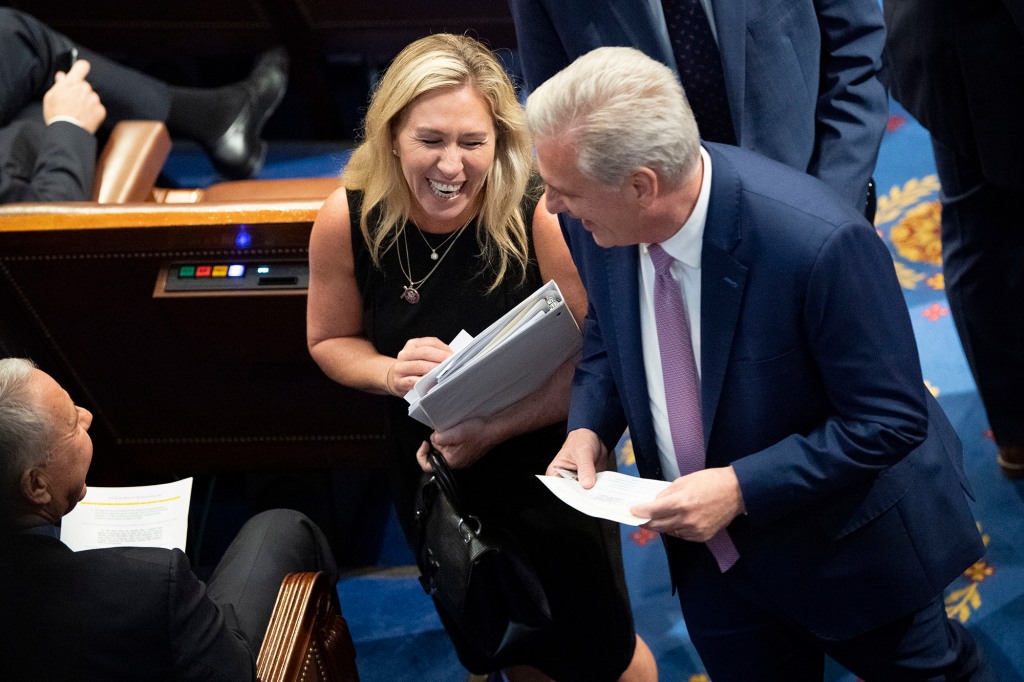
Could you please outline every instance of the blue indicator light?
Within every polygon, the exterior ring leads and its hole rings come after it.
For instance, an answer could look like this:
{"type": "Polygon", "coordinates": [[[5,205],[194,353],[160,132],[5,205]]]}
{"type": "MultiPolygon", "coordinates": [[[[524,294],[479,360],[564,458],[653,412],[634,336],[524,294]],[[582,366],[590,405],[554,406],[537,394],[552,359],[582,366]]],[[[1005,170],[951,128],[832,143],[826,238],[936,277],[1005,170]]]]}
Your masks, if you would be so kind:
{"type": "Polygon", "coordinates": [[[228,266],[227,277],[235,278],[243,277],[245,272],[245,265],[241,264],[233,264],[228,266]]]}
{"type": "Polygon", "coordinates": [[[251,237],[245,230],[245,226],[240,226],[241,230],[236,236],[235,240],[235,244],[237,248],[244,248],[248,247],[251,243],[251,237]]]}
{"type": "Polygon", "coordinates": [[[257,271],[258,274],[267,274],[271,271],[270,270],[269,266],[258,266],[257,271]]]}

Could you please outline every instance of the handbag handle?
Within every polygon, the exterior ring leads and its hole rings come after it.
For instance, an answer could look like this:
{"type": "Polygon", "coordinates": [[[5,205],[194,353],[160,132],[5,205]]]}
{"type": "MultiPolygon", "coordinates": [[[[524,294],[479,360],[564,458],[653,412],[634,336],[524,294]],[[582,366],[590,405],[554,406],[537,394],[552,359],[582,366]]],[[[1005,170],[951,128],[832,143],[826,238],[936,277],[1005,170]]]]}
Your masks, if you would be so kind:
{"type": "Polygon", "coordinates": [[[479,520],[467,513],[460,496],[453,472],[441,453],[431,446],[428,452],[427,458],[433,472],[433,477],[442,493],[446,496],[455,512],[464,522],[471,519],[478,524],[477,532],[479,532],[479,520]]]}

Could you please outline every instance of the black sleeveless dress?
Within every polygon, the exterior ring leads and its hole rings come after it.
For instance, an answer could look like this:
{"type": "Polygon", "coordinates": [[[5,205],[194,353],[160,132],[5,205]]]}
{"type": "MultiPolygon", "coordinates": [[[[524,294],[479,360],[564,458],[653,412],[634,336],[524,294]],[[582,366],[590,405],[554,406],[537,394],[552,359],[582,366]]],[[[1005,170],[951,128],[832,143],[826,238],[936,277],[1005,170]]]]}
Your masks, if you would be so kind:
{"type": "MultiPolygon", "coordinates": [[[[624,579],[617,525],[585,516],[559,501],[534,476],[543,473],[565,439],[564,422],[513,438],[490,451],[470,467],[456,472],[467,506],[480,517],[484,526],[500,526],[515,536],[538,571],[549,599],[555,631],[520,660],[488,661],[487,671],[519,664],[533,665],[560,682],[571,680],[616,680],[629,664],[635,644],[632,618],[624,579]]],[[[410,338],[434,336],[448,343],[463,329],[475,336],[543,284],[530,236],[530,260],[525,284],[519,285],[518,271],[509,276],[494,291],[487,293],[494,274],[481,271],[482,259],[472,224],[454,243],[440,262],[429,259],[430,251],[414,224],[408,224],[404,242],[383,254],[380,270],[374,266],[359,227],[362,193],[348,191],[356,281],[362,298],[365,333],[379,353],[394,357],[410,338]],[[420,301],[412,305],[401,297],[407,281],[397,260],[400,249],[404,265],[407,244],[412,279],[419,280],[437,265],[432,275],[419,287],[420,301]]],[[[402,398],[389,398],[389,453],[397,514],[410,540],[415,489],[422,472],[414,456],[421,443],[429,437],[431,429],[407,416],[408,405],[402,398]]],[[[527,226],[531,226],[536,200],[524,199],[521,207],[527,226]]],[[[435,247],[443,241],[438,235],[427,235],[435,247]]],[[[482,667],[480,662],[462,661],[471,669],[482,667]]],[[[459,635],[449,629],[448,634],[455,641],[459,635]]]]}

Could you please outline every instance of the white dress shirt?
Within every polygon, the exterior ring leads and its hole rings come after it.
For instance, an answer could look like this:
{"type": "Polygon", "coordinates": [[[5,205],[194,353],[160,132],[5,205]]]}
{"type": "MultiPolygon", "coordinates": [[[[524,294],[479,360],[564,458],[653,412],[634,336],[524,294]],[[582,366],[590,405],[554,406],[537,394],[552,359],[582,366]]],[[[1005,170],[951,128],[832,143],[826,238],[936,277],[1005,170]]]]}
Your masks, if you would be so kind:
{"type": "MultiPolygon", "coordinates": [[[[701,316],[700,312],[702,239],[708,210],[712,171],[711,159],[702,147],[700,151],[703,167],[703,176],[696,204],[685,224],[670,238],[659,243],[661,247],[676,260],[671,269],[672,276],[680,287],[687,311],[699,385],[701,373],[701,316]]],[[[659,457],[665,480],[672,481],[680,475],[671,437],[657,331],[654,312],[653,293],[655,271],[646,242],[640,245],[640,315],[643,359],[649,392],[649,399],[659,457]]]]}

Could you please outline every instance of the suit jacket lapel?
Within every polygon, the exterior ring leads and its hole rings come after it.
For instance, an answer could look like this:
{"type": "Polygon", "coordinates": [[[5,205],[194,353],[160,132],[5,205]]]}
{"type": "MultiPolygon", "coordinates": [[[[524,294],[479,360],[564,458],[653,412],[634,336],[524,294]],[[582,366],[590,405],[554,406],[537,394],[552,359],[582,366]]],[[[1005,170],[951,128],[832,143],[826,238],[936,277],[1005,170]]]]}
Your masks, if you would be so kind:
{"type": "Polygon", "coordinates": [[[624,8],[628,7],[629,15],[637,30],[637,37],[644,36],[650,36],[651,44],[647,46],[641,44],[635,45],[650,56],[669,66],[673,71],[678,72],[678,68],[668,31],[661,0],[644,0],[644,6],[639,9],[623,4],[624,8]]]}
{"type": "Polygon", "coordinates": [[[643,462],[639,462],[642,475],[660,477],[660,470],[652,419],[649,407],[649,397],[643,358],[639,308],[639,252],[637,246],[611,248],[601,251],[605,258],[609,297],[612,305],[615,331],[620,335],[615,341],[618,347],[622,374],[625,379],[621,399],[630,424],[630,436],[634,443],[634,451],[643,462]]]}
{"type": "Polygon", "coordinates": [[[716,152],[713,145],[705,145],[712,159],[712,180],[709,209],[703,237],[701,283],[701,383],[704,438],[707,447],[723,384],[743,298],[747,268],[732,257],[731,253],[741,240],[741,229],[739,212],[740,182],[735,170],[722,155],[716,152]]]}

